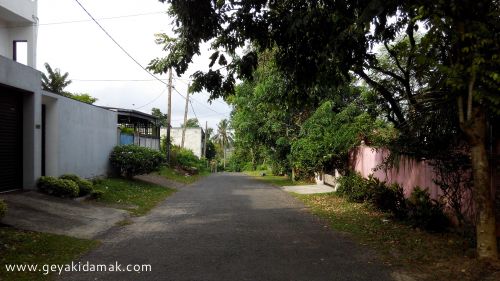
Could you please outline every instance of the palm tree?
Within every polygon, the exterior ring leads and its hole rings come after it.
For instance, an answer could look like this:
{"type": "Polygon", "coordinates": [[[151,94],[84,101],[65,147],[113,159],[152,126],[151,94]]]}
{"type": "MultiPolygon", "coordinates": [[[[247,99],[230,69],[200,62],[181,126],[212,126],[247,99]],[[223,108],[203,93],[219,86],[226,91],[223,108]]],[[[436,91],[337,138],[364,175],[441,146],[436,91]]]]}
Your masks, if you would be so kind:
{"type": "Polygon", "coordinates": [[[53,70],[49,64],[45,63],[44,65],[47,71],[48,76],[44,73],[42,73],[42,86],[43,90],[65,96],[69,96],[69,93],[65,92],[64,90],[68,85],[72,83],[72,81],[68,79],[69,73],[67,72],[62,75],[59,69],[53,70]]]}
{"type": "Polygon", "coordinates": [[[223,152],[223,163],[224,169],[226,166],[226,150],[229,145],[233,143],[234,139],[234,136],[231,130],[229,122],[227,119],[222,119],[217,126],[217,132],[214,136],[214,139],[216,143],[220,145],[221,149],[223,152]]]}

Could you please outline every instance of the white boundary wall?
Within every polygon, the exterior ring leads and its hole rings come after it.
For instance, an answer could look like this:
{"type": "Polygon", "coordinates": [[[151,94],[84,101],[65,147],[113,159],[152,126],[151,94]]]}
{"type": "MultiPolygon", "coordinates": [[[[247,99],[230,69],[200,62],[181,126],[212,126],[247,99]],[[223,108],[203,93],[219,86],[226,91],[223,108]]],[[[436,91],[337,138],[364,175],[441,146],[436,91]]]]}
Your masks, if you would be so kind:
{"type": "Polygon", "coordinates": [[[117,123],[117,113],[115,112],[81,102],[55,94],[43,91],[42,103],[46,105],[46,175],[57,176],[67,173],[73,173],[86,178],[104,175],[109,171],[109,156],[113,148],[117,143],[116,131],[117,123]]]}

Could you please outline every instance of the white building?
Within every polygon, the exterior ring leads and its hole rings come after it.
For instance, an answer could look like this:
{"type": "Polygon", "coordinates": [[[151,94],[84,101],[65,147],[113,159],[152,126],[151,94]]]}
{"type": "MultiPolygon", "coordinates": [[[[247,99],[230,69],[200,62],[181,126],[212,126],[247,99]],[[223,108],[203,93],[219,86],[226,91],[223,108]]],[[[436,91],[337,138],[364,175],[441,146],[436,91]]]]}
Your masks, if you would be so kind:
{"type": "MultiPolygon", "coordinates": [[[[202,128],[198,127],[199,128],[186,128],[185,139],[184,144],[184,148],[191,150],[197,157],[201,158],[203,153],[204,139],[205,134],[202,128]]],[[[182,140],[182,134],[183,128],[171,128],[171,136],[172,144],[179,146],[181,146],[182,140]]],[[[162,128],[160,134],[162,138],[166,137],[166,128],[162,128]]]]}
{"type": "Polygon", "coordinates": [[[91,177],[106,174],[108,167],[108,157],[112,149],[117,143],[117,113],[96,106],[90,105],[48,92],[42,91],[41,80],[41,73],[35,69],[37,32],[37,0],[0,0],[0,123],[0,192],[21,188],[30,189],[34,188],[38,178],[43,175],[58,176],[65,173],[74,173],[84,177],[91,177]]]}

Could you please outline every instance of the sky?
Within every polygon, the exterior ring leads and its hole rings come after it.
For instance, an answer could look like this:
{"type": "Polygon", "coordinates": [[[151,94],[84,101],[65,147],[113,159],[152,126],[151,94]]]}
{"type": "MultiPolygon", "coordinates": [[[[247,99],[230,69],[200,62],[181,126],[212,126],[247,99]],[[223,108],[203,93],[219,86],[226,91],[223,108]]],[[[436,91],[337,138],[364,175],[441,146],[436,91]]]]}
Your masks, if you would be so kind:
{"type": "MultiPolygon", "coordinates": [[[[63,73],[68,72],[72,84],[65,89],[73,93],[87,93],[98,99],[96,105],[134,109],[149,113],[154,106],[166,114],[167,110],[167,93],[166,86],[153,78],[134,62],[118,47],[105,34],[89,17],[75,0],[38,0],[38,15],[39,21],[37,55],[37,69],[45,72],[44,63],[48,62],[52,68],[59,68],[63,73]]],[[[166,33],[173,36],[172,19],[165,13],[169,6],[156,0],[78,0],[121,46],[145,68],[153,58],[167,56],[154,41],[156,33],[166,33]]],[[[190,75],[198,70],[207,70],[210,51],[208,45],[204,45],[200,56],[196,57],[187,72],[179,78],[174,72],[174,86],[177,91],[172,91],[172,126],[179,126],[183,121],[185,101],[179,94],[186,95],[190,75]]],[[[195,114],[190,106],[188,118],[194,118],[196,114],[203,127],[208,121],[208,126],[214,128],[220,120],[229,117],[231,109],[223,100],[219,99],[211,103],[207,102],[209,93],[203,92],[192,95],[192,103],[195,114]]],[[[162,79],[167,79],[167,74],[156,75],[162,79]]]]}

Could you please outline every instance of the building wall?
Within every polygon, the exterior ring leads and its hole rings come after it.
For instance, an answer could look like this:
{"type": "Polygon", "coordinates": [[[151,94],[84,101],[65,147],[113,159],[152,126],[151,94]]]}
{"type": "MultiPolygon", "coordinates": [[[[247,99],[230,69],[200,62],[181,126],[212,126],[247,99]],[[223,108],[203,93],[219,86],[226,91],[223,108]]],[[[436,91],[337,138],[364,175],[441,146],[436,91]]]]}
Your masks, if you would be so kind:
{"type": "Polygon", "coordinates": [[[36,20],[32,17],[37,15],[37,0],[0,0],[0,6],[21,18],[16,21],[26,21],[33,22],[36,20]]]}
{"type": "Polygon", "coordinates": [[[23,188],[34,188],[36,181],[40,175],[41,167],[41,107],[39,106],[41,102],[41,76],[39,72],[32,68],[15,62],[0,55],[0,84],[2,84],[16,89],[16,92],[23,96],[23,188]]]}
{"type": "Polygon", "coordinates": [[[117,143],[116,129],[117,125],[117,113],[112,111],[47,92],[43,91],[43,103],[46,107],[46,175],[57,176],[68,173],[73,173],[86,178],[104,175],[109,171],[109,156],[113,148],[117,143]]]}
{"type": "MultiPolygon", "coordinates": [[[[197,157],[201,158],[203,150],[203,133],[202,128],[187,128],[186,130],[184,147],[187,149],[192,150],[197,157]]],[[[171,135],[172,143],[175,145],[181,146],[182,138],[182,128],[171,128],[171,135]]],[[[166,129],[162,128],[160,133],[161,137],[166,137],[166,129]]]]}
{"type": "Polygon", "coordinates": [[[36,69],[36,58],[37,36],[38,28],[36,24],[38,20],[37,15],[37,1],[25,0],[0,0],[0,55],[13,59],[13,41],[28,41],[28,52],[27,56],[28,60],[28,65],[36,69]]]}

